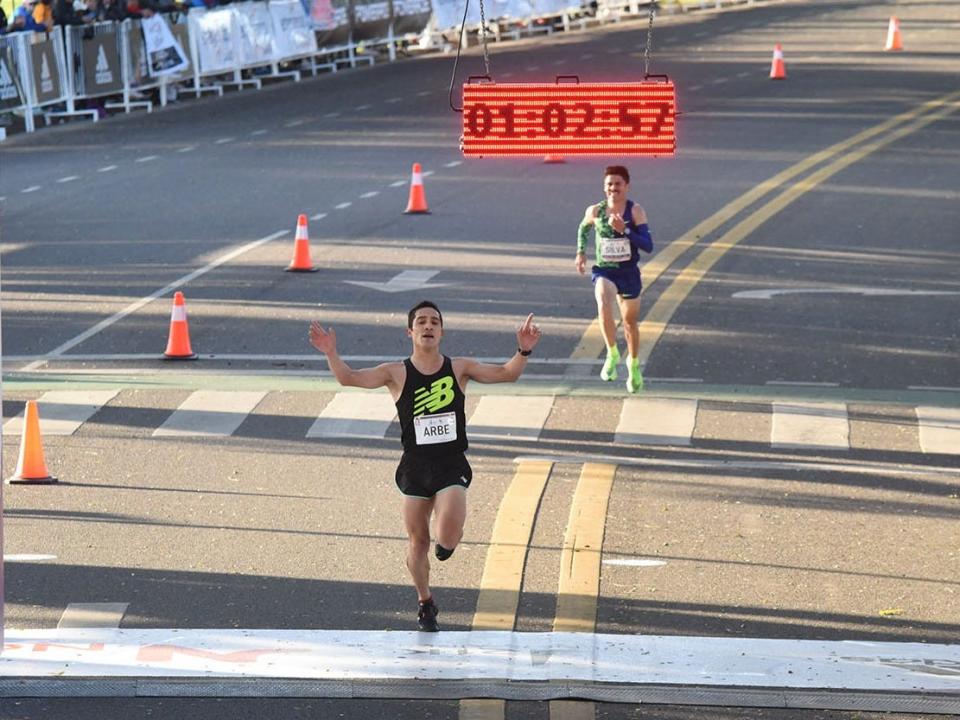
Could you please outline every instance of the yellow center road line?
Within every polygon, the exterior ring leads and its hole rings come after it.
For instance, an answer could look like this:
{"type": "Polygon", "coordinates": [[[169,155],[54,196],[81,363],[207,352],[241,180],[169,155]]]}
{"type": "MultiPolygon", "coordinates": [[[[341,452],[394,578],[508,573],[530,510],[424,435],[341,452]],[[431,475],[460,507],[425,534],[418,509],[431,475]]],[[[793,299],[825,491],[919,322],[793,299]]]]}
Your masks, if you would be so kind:
{"type": "MultiPolygon", "coordinates": [[[[512,631],[515,625],[525,562],[536,514],[549,476],[553,466],[553,461],[520,461],[514,476],[500,504],[492,532],[479,592],[472,628],[476,630],[495,630],[512,631]]],[[[502,720],[505,716],[505,701],[498,699],[468,699],[460,701],[459,714],[460,720],[502,720]]]]}
{"type": "MultiPolygon", "coordinates": [[[[960,93],[952,93],[938,100],[927,102],[922,107],[897,117],[902,118],[908,115],[915,118],[932,108],[941,107],[935,111],[841,156],[807,176],[755,211],[705,248],[677,277],[661,295],[640,324],[640,363],[645,363],[679,306],[713,266],[732,248],[779,212],[832,176],[880,149],[960,109],[960,93]]],[[[890,127],[891,120],[876,127],[890,127]]]]}
{"type": "Polygon", "coordinates": [[[554,631],[561,632],[593,632],[595,628],[599,586],[601,553],[608,502],[617,465],[602,463],[586,463],[583,467],[572,503],[561,555],[560,577],[554,631]]]}
{"type": "MultiPolygon", "coordinates": [[[[937,99],[932,100],[854,135],[806,158],[766,180],[724,206],[658,252],[642,269],[644,287],[650,287],[691,247],[751,205],[799,175],[863,142],[912,120],[923,113],[953,102],[960,97],[960,93],[952,93],[937,99]]],[[[605,348],[598,320],[593,319],[570,355],[571,359],[596,359],[605,348]]],[[[645,361],[649,355],[648,351],[642,356],[645,361]]]]}
{"type": "MultiPolygon", "coordinates": [[[[600,582],[601,559],[607,509],[617,465],[603,463],[585,463],[582,469],[572,503],[561,555],[557,606],[553,630],[559,632],[580,632],[591,633],[595,631],[600,582]]],[[[561,700],[549,702],[550,720],[593,720],[595,716],[594,702],[561,700]]]]}

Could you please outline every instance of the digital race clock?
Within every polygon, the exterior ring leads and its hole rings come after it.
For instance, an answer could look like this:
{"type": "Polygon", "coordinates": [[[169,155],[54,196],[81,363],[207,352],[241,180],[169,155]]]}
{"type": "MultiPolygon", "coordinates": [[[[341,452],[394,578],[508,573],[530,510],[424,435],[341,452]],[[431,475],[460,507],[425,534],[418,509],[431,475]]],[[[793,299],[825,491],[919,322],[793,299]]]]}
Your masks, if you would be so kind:
{"type": "Polygon", "coordinates": [[[644,156],[673,155],[675,150],[675,88],[671,81],[645,81],[633,83],[502,83],[487,82],[469,83],[463,86],[463,154],[467,157],[541,156],[551,154],[567,156],[644,156]]]}

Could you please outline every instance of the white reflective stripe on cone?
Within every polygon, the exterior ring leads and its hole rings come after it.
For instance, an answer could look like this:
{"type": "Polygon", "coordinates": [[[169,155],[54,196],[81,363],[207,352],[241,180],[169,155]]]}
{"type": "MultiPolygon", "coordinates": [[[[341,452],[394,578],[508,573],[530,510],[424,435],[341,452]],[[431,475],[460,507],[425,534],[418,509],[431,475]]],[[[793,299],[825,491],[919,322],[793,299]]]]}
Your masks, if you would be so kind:
{"type": "Polygon", "coordinates": [[[172,322],[185,322],[187,319],[185,306],[181,305],[174,305],[172,310],[171,319],[172,322]]]}

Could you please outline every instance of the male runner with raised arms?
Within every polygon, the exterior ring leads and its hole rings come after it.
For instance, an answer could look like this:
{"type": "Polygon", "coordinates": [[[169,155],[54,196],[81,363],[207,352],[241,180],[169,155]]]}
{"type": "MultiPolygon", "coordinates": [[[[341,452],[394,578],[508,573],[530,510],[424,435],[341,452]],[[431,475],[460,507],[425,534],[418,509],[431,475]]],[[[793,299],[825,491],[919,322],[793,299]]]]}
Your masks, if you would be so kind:
{"type": "Polygon", "coordinates": [[[404,452],[396,472],[395,481],[403,496],[402,515],[409,542],[406,563],[418,595],[418,625],[420,630],[436,633],[438,611],[429,587],[430,516],[434,515],[435,555],[442,562],[450,557],[461,539],[466,516],[466,490],[472,481],[472,471],[464,454],[468,445],[465,429],[464,390],[469,380],[485,383],[514,382],[521,375],[541,333],[530,314],[516,332],[518,351],[503,365],[493,365],[466,358],[451,358],[441,354],[439,348],[443,330],[442,314],[434,303],[424,300],[409,311],[407,333],[412,342],[412,355],[402,362],[385,363],[372,368],[353,370],[338,355],[334,329],[324,330],[316,320],[311,323],[309,334],[311,344],[326,355],[331,370],[340,385],[371,389],[387,387],[395,401],[401,426],[404,452]]]}
{"type": "Polygon", "coordinates": [[[653,243],[644,209],[627,198],[630,179],[627,169],[622,166],[608,166],[604,172],[604,190],[606,199],[587,208],[579,229],[575,264],[578,273],[585,274],[586,247],[590,226],[594,227],[596,260],[592,273],[601,331],[607,347],[607,356],[600,374],[604,381],[616,380],[620,355],[617,345],[617,331],[613,313],[614,298],[617,298],[628,349],[628,376],[626,387],[629,392],[637,394],[643,387],[643,380],[639,364],[639,336],[638,319],[640,307],[641,282],[639,266],[639,249],[651,254],[653,243]]]}

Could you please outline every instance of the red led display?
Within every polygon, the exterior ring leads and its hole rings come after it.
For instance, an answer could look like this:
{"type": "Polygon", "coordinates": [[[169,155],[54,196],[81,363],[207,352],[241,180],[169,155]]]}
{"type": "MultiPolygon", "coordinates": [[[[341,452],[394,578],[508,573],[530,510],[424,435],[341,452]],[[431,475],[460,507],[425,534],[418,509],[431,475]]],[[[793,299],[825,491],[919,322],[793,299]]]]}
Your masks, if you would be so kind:
{"type": "Polygon", "coordinates": [[[567,156],[648,156],[673,155],[675,151],[675,91],[673,83],[648,81],[635,83],[469,83],[463,86],[463,153],[465,157],[541,156],[552,154],[567,156]]]}

